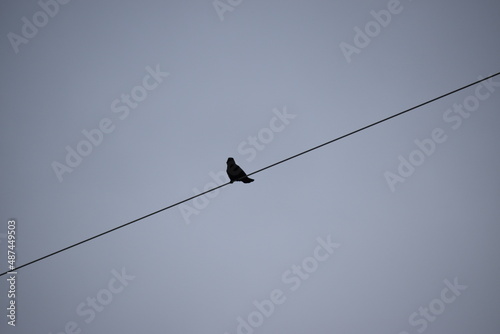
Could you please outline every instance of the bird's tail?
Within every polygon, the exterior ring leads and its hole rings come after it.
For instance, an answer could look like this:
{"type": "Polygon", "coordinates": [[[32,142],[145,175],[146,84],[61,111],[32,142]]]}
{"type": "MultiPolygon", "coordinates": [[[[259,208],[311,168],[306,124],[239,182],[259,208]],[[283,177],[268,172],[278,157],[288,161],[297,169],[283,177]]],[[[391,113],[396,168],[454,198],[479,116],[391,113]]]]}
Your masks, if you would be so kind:
{"type": "Polygon", "coordinates": [[[254,179],[247,177],[243,178],[241,181],[244,183],[250,183],[254,181],[254,179]]]}

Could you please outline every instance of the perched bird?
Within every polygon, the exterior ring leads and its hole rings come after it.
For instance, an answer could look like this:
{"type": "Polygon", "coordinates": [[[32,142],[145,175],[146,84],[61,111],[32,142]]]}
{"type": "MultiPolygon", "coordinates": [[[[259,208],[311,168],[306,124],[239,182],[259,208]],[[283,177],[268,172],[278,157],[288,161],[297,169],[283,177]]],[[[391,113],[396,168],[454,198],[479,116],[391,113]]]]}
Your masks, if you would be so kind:
{"type": "Polygon", "coordinates": [[[254,179],[248,177],[244,171],[236,164],[234,159],[230,156],[227,161],[227,167],[226,171],[230,179],[230,183],[232,183],[235,181],[240,181],[244,183],[250,183],[254,181],[254,179]]]}

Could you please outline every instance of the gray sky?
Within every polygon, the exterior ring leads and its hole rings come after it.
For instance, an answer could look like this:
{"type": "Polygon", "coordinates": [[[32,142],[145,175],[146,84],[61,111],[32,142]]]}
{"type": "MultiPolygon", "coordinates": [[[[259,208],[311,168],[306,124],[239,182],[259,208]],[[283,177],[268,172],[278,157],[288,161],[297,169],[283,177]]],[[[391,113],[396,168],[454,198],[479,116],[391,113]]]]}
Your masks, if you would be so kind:
{"type": "MultiPolygon", "coordinates": [[[[1,3],[0,12],[1,49],[0,146],[2,157],[1,189],[0,267],[7,271],[7,220],[16,218],[16,260],[19,265],[162,208],[226,181],[225,160],[231,156],[248,173],[496,72],[500,69],[498,2],[493,0],[465,1],[276,1],[83,1],[43,0],[1,3]]],[[[500,177],[499,138],[500,76],[397,118],[257,174],[252,184],[234,183],[215,192],[19,270],[16,282],[16,327],[7,324],[8,286],[5,275],[0,279],[1,333],[296,333],[498,333],[500,301],[499,228],[500,177]]]]}

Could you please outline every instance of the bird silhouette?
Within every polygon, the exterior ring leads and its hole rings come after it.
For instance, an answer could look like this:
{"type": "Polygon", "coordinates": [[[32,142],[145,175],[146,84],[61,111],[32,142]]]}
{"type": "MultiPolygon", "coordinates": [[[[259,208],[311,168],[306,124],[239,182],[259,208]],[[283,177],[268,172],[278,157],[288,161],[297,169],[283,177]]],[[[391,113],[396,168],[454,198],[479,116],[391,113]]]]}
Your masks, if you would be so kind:
{"type": "Polygon", "coordinates": [[[227,167],[226,171],[230,179],[230,183],[232,183],[235,181],[240,181],[244,183],[250,183],[254,181],[254,179],[248,177],[244,171],[236,164],[234,159],[230,156],[227,161],[227,167]]]}

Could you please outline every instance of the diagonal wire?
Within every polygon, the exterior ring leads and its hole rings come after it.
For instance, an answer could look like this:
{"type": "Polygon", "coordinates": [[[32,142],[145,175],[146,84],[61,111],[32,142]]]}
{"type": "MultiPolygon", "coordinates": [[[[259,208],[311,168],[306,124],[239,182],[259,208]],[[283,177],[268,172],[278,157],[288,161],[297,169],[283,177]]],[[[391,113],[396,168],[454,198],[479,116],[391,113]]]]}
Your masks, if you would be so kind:
{"type": "Polygon", "coordinates": [[[255,174],[302,155],[337,141],[352,135],[389,120],[431,103],[450,95],[451,95],[481,82],[492,78],[496,76],[500,75],[500,71],[494,74],[459,88],[437,97],[405,110],[383,119],[375,122],[353,131],[336,138],[294,155],[248,174],[248,176],[255,174]]]}
{"type": "MultiPolygon", "coordinates": [[[[399,116],[448,96],[494,77],[500,75],[500,71],[496,73],[461,87],[427,101],[405,110],[365,126],[336,138],[294,155],[246,175],[248,176],[253,175],[280,164],[305,154],[342,139],[399,116]]],[[[71,245],[49,254],[19,266],[15,270],[22,268],[80,245],[122,228],[159,213],[174,207],[198,197],[230,184],[230,182],[228,182],[193,196],[141,217],[111,229],[71,245]]],[[[5,272],[0,275],[1,276],[8,274],[10,272],[5,272]]]]}

